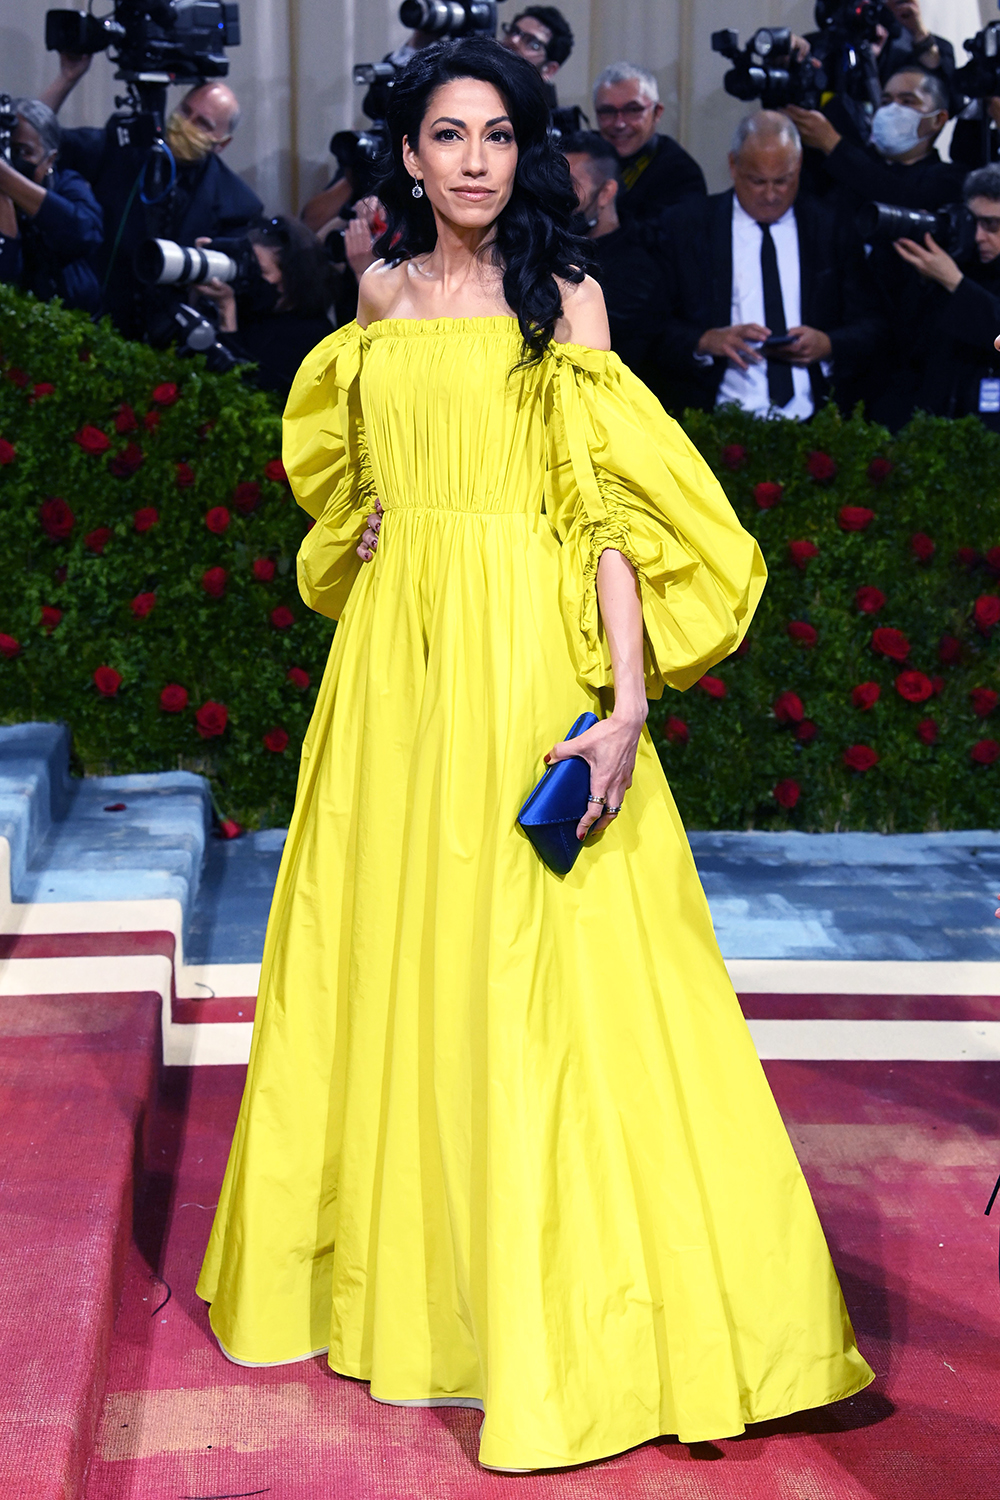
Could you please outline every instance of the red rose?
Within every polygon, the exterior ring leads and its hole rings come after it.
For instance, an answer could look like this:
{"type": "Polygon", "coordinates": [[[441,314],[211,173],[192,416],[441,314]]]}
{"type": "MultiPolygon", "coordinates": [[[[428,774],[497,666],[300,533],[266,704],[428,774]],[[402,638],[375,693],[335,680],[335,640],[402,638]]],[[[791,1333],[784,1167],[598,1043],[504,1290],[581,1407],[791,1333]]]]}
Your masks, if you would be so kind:
{"type": "Polygon", "coordinates": [[[1000,742],[992,739],[980,739],[972,748],[970,754],[974,763],[985,765],[992,765],[1000,756],[1000,742]]]}
{"type": "Polygon", "coordinates": [[[145,592],[136,595],[131,601],[131,611],[134,617],[142,619],[149,615],[155,606],[156,602],[156,592],[145,592]]]}
{"type": "Polygon", "coordinates": [[[859,532],[865,530],[874,518],[875,513],[871,509],[864,507],[845,505],[841,509],[838,515],[838,525],[846,532],[859,532]]]}
{"type": "Polygon", "coordinates": [[[753,489],[754,500],[760,509],[767,510],[774,507],[780,502],[783,492],[783,487],[780,483],[770,482],[760,482],[753,489]]]}
{"type": "Polygon", "coordinates": [[[974,714],[978,717],[985,718],[997,707],[998,695],[996,691],[982,687],[976,687],[969,695],[974,714]]]}
{"type": "Polygon", "coordinates": [[[240,824],[234,820],[226,818],[221,818],[219,825],[219,837],[228,840],[237,839],[244,831],[240,824]]]}
{"type": "Polygon", "coordinates": [[[967,569],[972,569],[979,563],[980,556],[976,549],[969,547],[961,547],[956,550],[955,558],[956,562],[967,569]]]}
{"type": "Polygon", "coordinates": [[[49,635],[58,626],[61,621],[63,612],[58,607],[50,606],[42,606],[41,611],[41,625],[49,635]]]}
{"type": "Polygon", "coordinates": [[[75,524],[75,517],[64,499],[57,497],[50,497],[39,507],[39,518],[43,529],[49,537],[55,540],[64,540],[70,535],[75,524]]]}
{"type": "Polygon", "coordinates": [[[86,424],[74,436],[73,440],[79,445],[82,451],[92,456],[99,456],[111,448],[110,440],[103,431],[92,425],[86,424]]]}
{"type": "Polygon", "coordinates": [[[109,527],[99,527],[86,535],[84,540],[86,548],[97,556],[101,556],[107,544],[111,540],[113,533],[109,527]]]}
{"type": "Polygon", "coordinates": [[[860,710],[866,711],[872,708],[879,699],[881,690],[879,684],[872,681],[868,681],[856,686],[852,691],[851,697],[853,705],[860,710]]]}
{"type": "Polygon", "coordinates": [[[246,515],[256,509],[260,501],[261,489],[260,484],[255,481],[245,481],[236,485],[233,492],[233,503],[235,507],[241,514],[246,515]]]}
{"type": "Polygon", "coordinates": [[[673,716],[669,716],[666,724],[665,735],[668,742],[674,744],[687,745],[689,738],[689,729],[685,722],[673,716]]]}
{"type": "Polygon", "coordinates": [[[892,462],[883,457],[876,457],[871,460],[867,470],[867,476],[873,484],[881,484],[892,473],[894,466],[892,462]]]}
{"type": "Polygon", "coordinates": [[[204,571],[202,578],[202,585],[204,590],[210,597],[219,598],[224,596],[228,574],[225,568],[217,566],[204,571]]]}
{"type": "Polygon", "coordinates": [[[278,629],[286,629],[293,625],[295,617],[290,608],[284,605],[279,605],[272,610],[270,617],[272,625],[278,629]]]}
{"type": "Polygon", "coordinates": [[[160,424],[161,416],[159,412],[154,410],[150,410],[144,414],[142,425],[144,429],[151,432],[157,430],[160,424]]]}
{"type": "Polygon", "coordinates": [[[152,399],[155,404],[162,406],[169,406],[176,402],[179,394],[177,385],[171,381],[156,386],[152,393],[152,399]]]}
{"type": "Polygon", "coordinates": [[[818,547],[811,540],[790,540],[788,544],[789,559],[791,563],[802,571],[806,568],[810,560],[818,555],[819,551],[818,547]]]}
{"type": "Polygon", "coordinates": [[[720,455],[722,463],[729,469],[734,472],[738,470],[746,463],[748,456],[747,449],[741,445],[731,444],[723,447],[720,455]]]}
{"type": "Polygon", "coordinates": [[[916,727],[916,736],[926,745],[933,745],[937,740],[939,733],[939,726],[933,718],[924,718],[916,727]]]}
{"type": "Polygon", "coordinates": [[[865,744],[858,744],[847,747],[843,755],[843,762],[846,767],[857,772],[865,772],[878,763],[879,757],[875,750],[865,744]]]}
{"type": "Polygon", "coordinates": [[[772,795],[779,806],[785,809],[791,809],[795,807],[800,797],[801,791],[800,785],[793,779],[783,779],[775,785],[772,795]]]}
{"type": "Polygon", "coordinates": [[[208,529],[215,534],[223,534],[228,527],[231,519],[229,510],[223,506],[216,506],[209,509],[205,516],[205,523],[208,529]]]}
{"type": "Polygon", "coordinates": [[[108,465],[110,473],[118,479],[127,479],[133,476],[143,464],[145,456],[140,448],[133,442],[129,442],[125,449],[111,458],[108,465]]]}
{"type": "Polygon", "coordinates": [[[955,665],[961,660],[962,650],[961,641],[946,633],[941,638],[938,649],[939,660],[945,665],[955,665]]]}
{"type": "Polygon", "coordinates": [[[811,624],[803,621],[790,621],[786,628],[788,636],[794,643],[806,647],[814,647],[817,641],[817,632],[811,624]]]}
{"type": "Polygon", "coordinates": [[[1000,573],[1000,546],[996,546],[989,549],[985,554],[985,560],[989,568],[996,573],[1000,573]]]}
{"type": "Polygon", "coordinates": [[[121,675],[114,669],[106,665],[101,665],[93,672],[93,681],[99,693],[106,697],[115,697],[123,679],[121,675]]]}
{"type": "Polygon", "coordinates": [[[804,707],[798,695],[790,691],[783,691],[774,701],[773,710],[777,721],[781,724],[798,724],[804,719],[804,707]]]}
{"type": "Polygon", "coordinates": [[[812,743],[818,735],[818,726],[813,720],[805,719],[795,728],[795,736],[796,740],[806,744],[812,743]]]}
{"type": "Polygon", "coordinates": [[[144,533],[158,524],[158,511],[153,507],[143,507],[135,512],[133,520],[134,528],[137,533],[144,533]]]}
{"type": "Polygon", "coordinates": [[[297,667],[293,667],[288,670],[287,679],[294,686],[300,690],[306,690],[310,685],[310,678],[308,673],[302,669],[297,667]]]}
{"type": "Polygon", "coordinates": [[[904,662],[911,650],[909,641],[901,631],[886,627],[879,627],[872,634],[872,647],[878,653],[898,662],[904,662]]]}
{"type": "Polygon", "coordinates": [[[858,611],[875,615],[883,608],[886,602],[886,597],[881,590],[873,586],[861,586],[856,590],[855,601],[858,611]]]}
{"type": "Polygon", "coordinates": [[[271,582],[275,575],[275,562],[269,558],[259,558],[254,560],[252,567],[254,579],[261,582],[271,582]]]}
{"type": "Polygon", "coordinates": [[[0,633],[0,655],[9,660],[13,659],[19,654],[20,648],[20,644],[17,639],[5,633],[0,633]]]}
{"type": "Polygon", "coordinates": [[[286,730],[280,727],[275,727],[263,737],[263,743],[266,749],[275,754],[283,753],[289,743],[289,736],[286,730]]]}
{"type": "Polygon", "coordinates": [[[195,716],[196,728],[199,735],[205,739],[221,736],[225,731],[228,720],[228,710],[226,706],[215,701],[209,700],[198,709],[195,716]]]}
{"type": "Polygon", "coordinates": [[[194,471],[186,462],[181,461],[176,464],[175,473],[175,481],[176,485],[179,489],[183,489],[191,487],[196,483],[196,477],[194,471]]]}
{"type": "Polygon", "coordinates": [[[117,433],[124,434],[134,431],[138,428],[138,422],[134,411],[128,403],[122,403],[115,417],[115,429],[117,433]]]}
{"type": "Polygon", "coordinates": [[[6,378],[17,388],[22,389],[26,387],[29,382],[29,378],[26,372],[16,367],[11,367],[7,372],[6,378]]]}
{"type": "Polygon", "coordinates": [[[930,678],[921,672],[914,670],[908,670],[899,674],[895,681],[896,689],[900,696],[909,702],[917,703],[926,701],[933,694],[933,685],[930,678]]]}
{"type": "Polygon", "coordinates": [[[179,713],[188,705],[189,697],[186,688],[179,684],[168,684],[162,690],[159,697],[159,706],[162,711],[170,713],[179,713]]]}
{"type": "Polygon", "coordinates": [[[41,382],[34,385],[32,391],[32,399],[39,399],[47,397],[55,393],[55,385],[48,382],[41,382]]]}
{"type": "Polygon", "coordinates": [[[16,449],[14,445],[7,440],[0,438],[0,466],[5,466],[15,461],[16,457],[16,449]]]}
{"type": "Polygon", "coordinates": [[[936,550],[936,545],[926,533],[918,532],[911,537],[910,546],[911,552],[918,561],[927,562],[932,558],[936,550]]]}
{"type": "Polygon", "coordinates": [[[724,699],[727,694],[727,688],[724,682],[716,676],[706,674],[699,680],[697,685],[701,688],[710,696],[717,699],[724,699]]]}
{"type": "Polygon", "coordinates": [[[826,483],[832,480],[837,472],[837,466],[834,460],[827,454],[821,451],[813,451],[808,454],[806,466],[810,476],[815,482],[826,483]]]}
{"type": "Polygon", "coordinates": [[[265,478],[272,482],[287,483],[287,474],[283,464],[280,458],[268,461],[264,468],[264,474],[265,478]]]}
{"type": "Polygon", "coordinates": [[[973,621],[982,634],[987,635],[1000,621],[1000,596],[987,594],[981,596],[977,599],[973,609],[973,621]]]}

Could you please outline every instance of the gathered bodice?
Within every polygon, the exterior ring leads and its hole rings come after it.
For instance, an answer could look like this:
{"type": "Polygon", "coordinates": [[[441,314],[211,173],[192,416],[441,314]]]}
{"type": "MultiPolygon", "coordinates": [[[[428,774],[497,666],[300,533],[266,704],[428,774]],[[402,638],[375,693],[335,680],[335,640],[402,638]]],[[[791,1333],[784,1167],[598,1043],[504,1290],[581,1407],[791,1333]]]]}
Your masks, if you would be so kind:
{"type": "Polygon", "coordinates": [[[475,513],[536,513],[540,506],[545,474],[545,436],[540,410],[544,370],[538,365],[517,369],[522,342],[516,319],[506,316],[459,319],[389,319],[374,323],[362,334],[361,402],[375,488],[385,511],[428,508],[475,513]]]}

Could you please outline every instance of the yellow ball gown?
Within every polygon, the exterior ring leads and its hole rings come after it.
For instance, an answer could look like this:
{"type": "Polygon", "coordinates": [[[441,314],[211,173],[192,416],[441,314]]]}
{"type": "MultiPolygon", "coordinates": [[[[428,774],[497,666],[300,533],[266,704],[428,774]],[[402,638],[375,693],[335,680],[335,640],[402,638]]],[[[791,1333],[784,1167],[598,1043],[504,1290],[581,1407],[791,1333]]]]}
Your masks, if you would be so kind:
{"type": "Polygon", "coordinates": [[[764,562],[703,460],[642,384],[612,354],[553,344],[539,366],[517,370],[521,340],[513,318],[352,323],[321,343],[301,367],[286,410],[284,460],[297,501],[316,519],[299,552],[299,587],[309,606],[340,621],[303,751],[296,803],[269,920],[246,1089],[199,1287],[224,1352],[249,1365],[294,1361],[325,1350],[334,1371],[368,1381],[381,1401],[484,1406],[479,1459],[492,1466],[565,1466],[619,1452],[663,1433],[698,1442],[855,1393],[874,1377],[858,1350],[818,1218],[728,978],[685,834],[647,732],[621,815],[561,879],[544,867],[515,820],[550,748],[584,709],[606,710],[611,676],[594,587],[599,552],[610,545],[632,560],[641,581],[648,693],[687,687],[739,644],[764,586],[764,562]],[[376,493],[386,511],[375,561],[362,566],[354,551],[376,493]]]}

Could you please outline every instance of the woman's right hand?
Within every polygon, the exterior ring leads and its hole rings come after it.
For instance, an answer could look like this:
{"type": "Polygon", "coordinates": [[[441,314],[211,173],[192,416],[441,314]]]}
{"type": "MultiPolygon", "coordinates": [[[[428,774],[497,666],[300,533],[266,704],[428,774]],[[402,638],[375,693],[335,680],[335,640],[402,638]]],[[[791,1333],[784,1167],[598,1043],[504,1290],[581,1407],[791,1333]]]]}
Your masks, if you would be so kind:
{"type": "Polygon", "coordinates": [[[376,497],[375,506],[375,512],[367,517],[367,525],[356,550],[359,557],[365,562],[371,561],[374,557],[378,542],[383,508],[376,497]]]}

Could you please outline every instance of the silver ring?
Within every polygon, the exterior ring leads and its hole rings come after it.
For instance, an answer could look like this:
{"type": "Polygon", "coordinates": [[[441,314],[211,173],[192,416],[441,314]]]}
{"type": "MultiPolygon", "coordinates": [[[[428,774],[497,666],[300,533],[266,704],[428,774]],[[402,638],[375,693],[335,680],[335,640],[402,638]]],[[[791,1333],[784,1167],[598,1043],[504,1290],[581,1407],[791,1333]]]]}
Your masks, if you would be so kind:
{"type": "Polygon", "coordinates": [[[611,816],[616,816],[621,812],[623,804],[619,804],[618,806],[606,808],[606,813],[611,816]]]}
{"type": "Polygon", "coordinates": [[[604,796],[589,795],[587,801],[604,806],[607,800],[604,796]]]}

